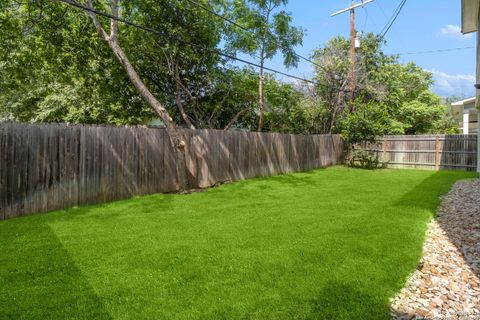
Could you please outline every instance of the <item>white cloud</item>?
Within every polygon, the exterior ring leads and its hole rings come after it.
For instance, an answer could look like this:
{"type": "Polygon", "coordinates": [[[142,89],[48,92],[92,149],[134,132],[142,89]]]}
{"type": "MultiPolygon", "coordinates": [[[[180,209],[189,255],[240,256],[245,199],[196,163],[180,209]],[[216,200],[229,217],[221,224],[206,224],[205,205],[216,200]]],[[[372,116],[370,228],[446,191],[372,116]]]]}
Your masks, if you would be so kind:
{"type": "Polygon", "coordinates": [[[457,74],[449,74],[444,72],[438,71],[434,69],[429,71],[433,73],[433,78],[435,82],[433,86],[433,91],[441,96],[452,96],[452,95],[464,97],[471,96],[475,95],[475,90],[474,85],[476,81],[475,75],[457,74]]]}
{"type": "Polygon", "coordinates": [[[454,39],[464,40],[465,39],[471,39],[472,37],[472,33],[464,35],[461,32],[461,27],[456,25],[452,25],[450,24],[440,29],[440,32],[437,34],[443,37],[454,39]]]}

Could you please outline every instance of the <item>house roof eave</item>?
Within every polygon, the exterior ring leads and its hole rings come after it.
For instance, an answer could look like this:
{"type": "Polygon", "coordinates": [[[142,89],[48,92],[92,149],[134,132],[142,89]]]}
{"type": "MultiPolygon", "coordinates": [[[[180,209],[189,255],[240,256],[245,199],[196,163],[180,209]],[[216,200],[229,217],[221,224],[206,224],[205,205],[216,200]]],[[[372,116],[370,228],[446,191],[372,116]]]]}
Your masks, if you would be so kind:
{"type": "Polygon", "coordinates": [[[475,103],[476,99],[476,97],[473,97],[452,103],[451,106],[464,106],[470,104],[475,103]]]}
{"type": "Polygon", "coordinates": [[[465,34],[477,31],[478,27],[478,21],[479,15],[478,15],[480,7],[480,0],[462,0],[462,33],[465,34]]]}

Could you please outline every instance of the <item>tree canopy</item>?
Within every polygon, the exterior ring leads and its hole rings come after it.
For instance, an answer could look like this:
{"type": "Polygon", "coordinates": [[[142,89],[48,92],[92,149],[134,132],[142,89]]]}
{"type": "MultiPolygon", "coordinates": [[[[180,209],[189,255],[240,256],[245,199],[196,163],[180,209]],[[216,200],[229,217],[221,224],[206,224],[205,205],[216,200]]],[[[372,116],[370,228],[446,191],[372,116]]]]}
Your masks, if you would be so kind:
{"type": "Polygon", "coordinates": [[[363,39],[357,57],[356,65],[357,83],[354,102],[360,112],[357,116],[348,112],[350,62],[348,58],[349,41],[341,36],[331,40],[322,48],[315,51],[314,56],[317,63],[316,70],[316,78],[318,85],[311,89],[311,105],[321,110],[319,114],[325,115],[323,132],[343,132],[352,126],[352,121],[360,121],[359,117],[370,117],[380,134],[416,134],[455,131],[454,124],[447,114],[447,106],[441,104],[441,99],[429,89],[433,83],[432,74],[413,63],[401,64],[396,56],[386,55],[381,48],[384,43],[382,38],[369,32],[363,39]]]}
{"type": "MultiPolygon", "coordinates": [[[[292,26],[293,17],[283,10],[286,0],[230,0],[200,1],[201,7],[193,1],[173,0],[119,1],[121,17],[161,32],[163,36],[123,25],[119,29],[119,42],[142,79],[155,97],[165,105],[177,125],[194,128],[240,129],[295,133],[347,133],[363,123],[372,123],[374,131],[380,134],[408,134],[456,131],[455,127],[439,97],[431,92],[432,75],[413,63],[401,64],[396,57],[382,52],[383,39],[373,34],[365,34],[357,58],[357,91],[355,95],[358,114],[351,114],[347,107],[349,95],[349,41],[342,37],[335,37],[312,54],[315,64],[314,84],[283,82],[273,75],[250,67],[241,67],[232,60],[213,53],[225,49],[232,55],[242,52],[260,59],[261,65],[278,53],[282,55],[286,66],[295,66],[298,60],[294,47],[302,43],[303,29],[292,26]],[[212,12],[236,22],[248,31],[233,25],[212,12]],[[262,127],[258,125],[263,114],[262,127]]],[[[2,0],[0,6],[0,119],[30,122],[62,122],[118,124],[147,124],[157,116],[141,97],[112,52],[101,38],[84,12],[60,2],[42,0],[22,2],[2,0]]],[[[94,3],[99,10],[108,11],[110,0],[100,0],[94,3]]],[[[104,24],[109,19],[99,18],[104,24]]]]}

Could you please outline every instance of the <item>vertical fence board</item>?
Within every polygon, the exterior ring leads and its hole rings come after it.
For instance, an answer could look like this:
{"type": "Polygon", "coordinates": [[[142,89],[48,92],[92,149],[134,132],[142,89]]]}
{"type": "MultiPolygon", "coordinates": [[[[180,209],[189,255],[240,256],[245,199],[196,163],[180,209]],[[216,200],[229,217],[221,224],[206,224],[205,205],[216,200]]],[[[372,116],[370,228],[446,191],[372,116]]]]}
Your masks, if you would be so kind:
{"type": "Polygon", "coordinates": [[[404,135],[402,136],[386,136],[379,139],[378,143],[364,147],[366,149],[377,153],[382,161],[392,168],[413,168],[433,170],[445,169],[475,171],[477,162],[477,135],[420,135],[412,136],[404,135]]]}
{"type": "Polygon", "coordinates": [[[8,167],[6,161],[6,157],[5,155],[7,151],[6,138],[6,126],[0,126],[0,220],[5,219],[6,205],[6,201],[5,197],[7,193],[7,187],[6,174],[8,167]]]}
{"type": "MultiPolygon", "coordinates": [[[[178,191],[175,154],[168,135],[165,130],[157,128],[45,124],[0,123],[0,220],[40,212],[45,212],[68,207],[122,199],[137,195],[178,191]]],[[[184,130],[183,134],[186,144],[186,158],[190,185],[194,187],[207,187],[223,182],[304,170],[327,166],[342,161],[343,153],[343,140],[338,136],[305,136],[234,131],[228,132],[213,130],[184,130]]],[[[465,145],[476,150],[476,141],[465,145]]]]}

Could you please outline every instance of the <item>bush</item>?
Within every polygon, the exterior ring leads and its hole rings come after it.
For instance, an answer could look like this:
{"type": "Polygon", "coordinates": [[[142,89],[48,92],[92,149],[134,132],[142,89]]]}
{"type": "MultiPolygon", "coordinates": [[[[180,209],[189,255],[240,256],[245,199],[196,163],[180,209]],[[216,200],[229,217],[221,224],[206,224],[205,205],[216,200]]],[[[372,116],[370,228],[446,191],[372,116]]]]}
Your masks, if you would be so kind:
{"type": "Polygon", "coordinates": [[[342,129],[341,131],[342,135],[346,142],[353,145],[354,144],[365,142],[369,142],[374,143],[378,136],[384,135],[388,130],[390,123],[390,121],[384,109],[381,105],[369,104],[357,106],[357,110],[353,113],[349,113],[343,120],[341,124],[342,129]]]}
{"type": "Polygon", "coordinates": [[[347,163],[350,167],[354,167],[371,170],[381,168],[386,168],[386,163],[381,162],[376,152],[369,151],[358,149],[352,149],[347,159],[347,163]]]}
{"type": "Polygon", "coordinates": [[[369,169],[375,169],[386,166],[379,160],[378,155],[374,152],[363,150],[355,149],[354,145],[366,142],[371,143],[375,143],[377,137],[383,135],[387,132],[389,125],[389,120],[385,113],[384,109],[379,105],[368,104],[359,106],[356,112],[348,114],[342,122],[342,136],[350,147],[347,157],[347,166],[369,169]]]}

